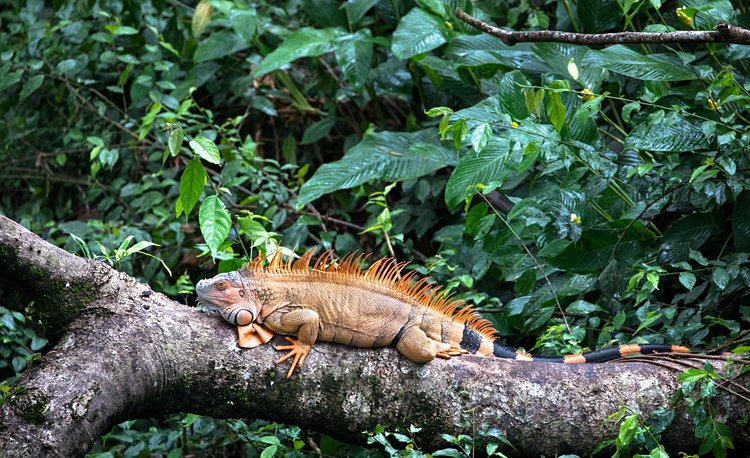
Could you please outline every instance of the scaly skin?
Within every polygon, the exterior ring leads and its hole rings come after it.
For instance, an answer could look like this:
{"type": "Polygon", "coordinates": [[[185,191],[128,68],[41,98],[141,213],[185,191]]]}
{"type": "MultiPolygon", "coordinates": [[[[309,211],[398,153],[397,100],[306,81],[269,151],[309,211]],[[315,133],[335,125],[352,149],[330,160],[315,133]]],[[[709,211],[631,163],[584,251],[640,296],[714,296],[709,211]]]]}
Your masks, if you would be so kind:
{"type": "Polygon", "coordinates": [[[362,265],[366,257],[349,255],[341,263],[329,262],[333,253],[327,252],[309,269],[313,251],[309,251],[293,264],[289,260],[282,266],[280,254],[275,255],[268,267],[262,267],[260,258],[238,271],[200,281],[197,286],[198,300],[208,307],[217,310],[227,321],[238,326],[239,347],[250,348],[267,342],[275,333],[298,338],[285,337],[291,344],[275,348],[289,352],[277,362],[293,358],[288,377],[301,365],[316,341],[334,342],[357,347],[370,348],[395,345],[400,353],[416,363],[427,363],[437,357],[448,358],[466,353],[531,361],[536,360],[570,363],[603,362],[636,353],[671,352],[688,352],[688,348],[668,345],[624,345],[587,354],[569,355],[563,358],[533,358],[529,355],[503,346],[493,338],[493,326],[460,301],[452,301],[444,296],[440,288],[427,284],[425,280],[413,281],[412,274],[399,275],[405,265],[386,258],[376,262],[368,269],[363,271],[362,265]]]}

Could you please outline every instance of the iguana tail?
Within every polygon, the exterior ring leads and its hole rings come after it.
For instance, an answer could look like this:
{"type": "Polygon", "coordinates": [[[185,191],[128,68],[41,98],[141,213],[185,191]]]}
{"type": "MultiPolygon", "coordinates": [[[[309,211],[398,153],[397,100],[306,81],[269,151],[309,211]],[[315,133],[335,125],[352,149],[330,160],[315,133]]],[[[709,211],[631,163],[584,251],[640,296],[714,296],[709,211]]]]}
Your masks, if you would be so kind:
{"type": "Polygon", "coordinates": [[[596,363],[600,363],[615,360],[637,354],[672,353],[690,353],[689,348],[683,346],[658,344],[647,344],[643,345],[635,344],[625,344],[596,351],[591,352],[566,355],[562,357],[536,357],[518,350],[504,346],[497,341],[493,342],[493,355],[496,357],[526,361],[545,362],[553,362],[569,364],[596,363]]]}

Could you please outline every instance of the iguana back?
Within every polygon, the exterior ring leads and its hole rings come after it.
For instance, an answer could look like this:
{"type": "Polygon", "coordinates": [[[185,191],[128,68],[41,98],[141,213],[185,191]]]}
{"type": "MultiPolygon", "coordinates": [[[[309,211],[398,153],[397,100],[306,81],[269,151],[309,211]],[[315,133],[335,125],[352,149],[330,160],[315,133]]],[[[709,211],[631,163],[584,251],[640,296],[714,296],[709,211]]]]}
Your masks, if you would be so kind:
{"type": "MultiPolygon", "coordinates": [[[[199,282],[197,288],[199,300],[205,305],[218,311],[231,323],[238,325],[240,347],[251,348],[266,342],[276,333],[299,338],[286,338],[291,344],[275,348],[290,351],[279,362],[294,357],[289,376],[304,360],[315,341],[319,340],[366,348],[394,345],[406,358],[425,364],[436,357],[448,358],[466,353],[524,360],[539,360],[525,353],[503,346],[494,338],[495,328],[461,300],[453,299],[439,286],[428,283],[427,278],[416,279],[415,270],[401,276],[406,263],[387,258],[380,259],[365,270],[366,255],[349,254],[339,263],[332,260],[333,252],[327,251],[309,268],[315,250],[310,250],[293,263],[291,256],[285,263],[281,263],[281,253],[277,252],[265,268],[260,256],[240,270],[199,282]]],[[[643,345],[631,344],[586,354],[571,355],[561,358],[540,358],[547,361],[571,363],[598,362],[614,359],[630,354],[668,351],[687,352],[688,348],[668,345],[643,345]]]]}

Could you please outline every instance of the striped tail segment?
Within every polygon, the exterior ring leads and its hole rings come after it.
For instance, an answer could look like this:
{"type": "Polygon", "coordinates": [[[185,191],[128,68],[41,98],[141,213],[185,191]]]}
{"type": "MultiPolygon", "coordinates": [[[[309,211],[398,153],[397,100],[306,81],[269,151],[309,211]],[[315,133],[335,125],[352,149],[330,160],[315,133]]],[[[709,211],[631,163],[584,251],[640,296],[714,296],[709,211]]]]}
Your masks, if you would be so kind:
{"type": "Polygon", "coordinates": [[[509,347],[504,346],[497,341],[493,342],[493,356],[501,358],[540,362],[554,362],[568,364],[601,363],[638,354],[673,353],[690,353],[689,348],[677,345],[647,344],[642,345],[636,344],[625,344],[592,352],[567,355],[560,357],[535,357],[531,355],[509,347]]]}

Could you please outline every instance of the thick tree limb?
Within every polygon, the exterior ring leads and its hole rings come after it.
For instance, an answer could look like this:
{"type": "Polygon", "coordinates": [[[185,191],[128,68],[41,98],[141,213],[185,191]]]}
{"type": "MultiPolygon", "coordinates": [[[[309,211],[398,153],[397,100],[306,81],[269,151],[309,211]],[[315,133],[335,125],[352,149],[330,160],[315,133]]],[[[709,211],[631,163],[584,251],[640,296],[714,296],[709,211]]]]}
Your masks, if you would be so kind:
{"type": "MultiPolygon", "coordinates": [[[[486,424],[504,431],[517,450],[530,455],[565,453],[588,454],[600,441],[616,436],[617,426],[606,420],[623,402],[646,417],[660,407],[668,407],[675,388],[676,373],[668,367],[639,363],[570,366],[530,363],[467,356],[420,366],[401,357],[392,349],[366,350],[318,343],[300,371],[287,381],[286,368],[273,365],[279,356],[269,344],[249,351],[237,349],[235,331],[218,317],[205,315],[151,291],[149,287],[98,262],[83,260],[53,247],[10,220],[0,216],[0,278],[13,280],[38,301],[39,310],[61,337],[40,363],[23,374],[8,400],[0,408],[0,457],[69,456],[83,453],[97,437],[121,420],[184,411],[220,417],[257,417],[297,424],[351,440],[361,440],[361,432],[380,424],[407,427],[410,423],[425,428],[417,440],[422,444],[435,444],[439,433],[460,433],[455,424],[466,411],[476,426],[486,424]],[[66,313],[54,313],[61,300],[66,313]]],[[[680,413],[662,440],[667,446],[682,450],[696,446],[691,419],[680,413]]],[[[750,415],[750,405],[726,394],[715,402],[721,419],[735,428],[739,418],[750,415]]],[[[736,447],[750,445],[747,432],[734,429],[736,447]]]]}
{"type": "Polygon", "coordinates": [[[584,45],[596,45],[657,43],[662,44],[670,43],[689,44],[721,43],[742,44],[750,44],[750,30],[739,27],[733,26],[725,22],[718,22],[716,31],[680,31],[659,33],[637,32],[626,32],[591,34],[566,32],[546,30],[540,31],[510,31],[499,28],[484,22],[468,14],[460,8],[456,8],[455,16],[475,28],[488,34],[498,37],[508,46],[523,42],[553,42],[584,45]]]}

